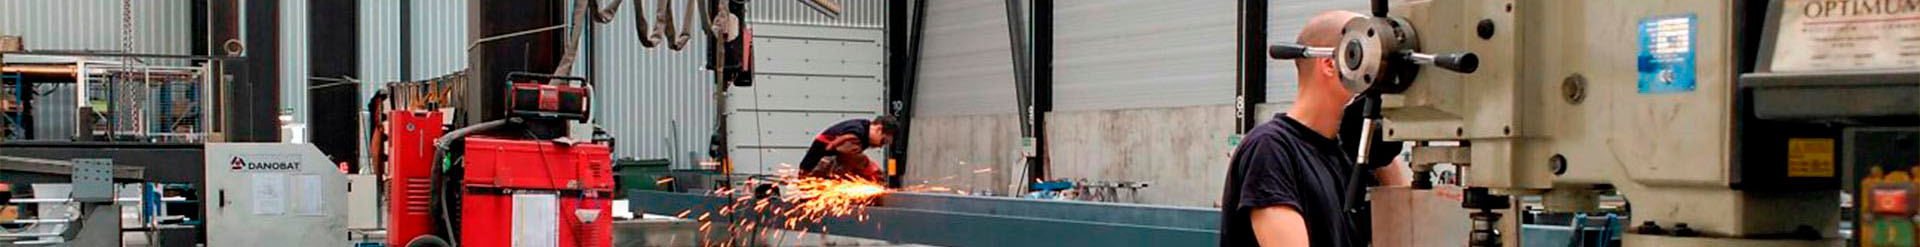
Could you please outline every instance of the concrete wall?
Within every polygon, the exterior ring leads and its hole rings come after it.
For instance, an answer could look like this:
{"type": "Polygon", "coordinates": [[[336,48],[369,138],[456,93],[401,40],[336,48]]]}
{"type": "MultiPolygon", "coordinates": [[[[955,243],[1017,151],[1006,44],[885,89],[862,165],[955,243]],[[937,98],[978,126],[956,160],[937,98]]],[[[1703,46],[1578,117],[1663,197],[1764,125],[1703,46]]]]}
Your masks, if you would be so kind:
{"type": "MultiPolygon", "coordinates": [[[[1051,112],[1047,128],[1051,159],[1050,176],[1057,178],[1083,178],[1094,181],[1124,181],[1151,182],[1153,186],[1139,191],[1139,203],[1191,206],[1211,206],[1216,204],[1222,190],[1231,148],[1228,142],[1230,136],[1234,135],[1231,105],[1065,112],[1051,112]]],[[[1127,192],[1122,191],[1121,198],[1127,200],[1127,192]]]]}
{"type": "Polygon", "coordinates": [[[925,185],[946,187],[971,194],[1007,195],[1019,180],[1014,172],[1022,168],[1017,164],[1020,160],[1017,154],[1019,130],[1018,119],[1015,114],[988,114],[956,116],[918,117],[913,119],[909,143],[908,167],[905,172],[903,186],[925,185]]]}
{"type": "MultiPolygon", "coordinates": [[[[1137,181],[1152,182],[1153,186],[1139,192],[1141,203],[1208,207],[1216,205],[1222,191],[1231,147],[1227,140],[1232,134],[1232,107],[1227,105],[1063,112],[1050,113],[1049,134],[1053,177],[1113,181],[1137,181]]],[[[941,186],[976,194],[1008,195],[1019,181],[1018,133],[1017,117],[1011,113],[976,115],[920,117],[914,119],[905,185],[941,186]]],[[[1276,111],[1284,111],[1289,103],[1260,104],[1256,110],[1261,122],[1269,121],[1276,111]]]]}

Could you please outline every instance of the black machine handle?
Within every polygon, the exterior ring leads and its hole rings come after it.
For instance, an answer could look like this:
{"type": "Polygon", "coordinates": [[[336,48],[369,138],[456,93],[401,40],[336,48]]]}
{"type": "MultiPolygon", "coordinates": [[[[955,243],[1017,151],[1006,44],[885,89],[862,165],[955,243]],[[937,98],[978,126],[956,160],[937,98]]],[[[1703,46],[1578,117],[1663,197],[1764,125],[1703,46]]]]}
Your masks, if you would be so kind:
{"type": "Polygon", "coordinates": [[[1295,43],[1282,43],[1269,46],[1269,56],[1274,59],[1291,59],[1314,58],[1320,58],[1331,57],[1333,53],[1333,48],[1329,47],[1313,47],[1295,43]]]}
{"type": "MultiPolygon", "coordinates": [[[[1479,65],[1477,55],[1471,52],[1461,52],[1432,54],[1415,52],[1410,50],[1403,50],[1405,60],[1415,64],[1430,65],[1456,72],[1470,74],[1476,71],[1479,65]]],[[[1331,57],[1335,50],[1330,47],[1315,47],[1294,43],[1281,43],[1269,46],[1269,56],[1274,59],[1287,59],[1320,58],[1331,57]]]]}
{"type": "Polygon", "coordinates": [[[1445,69],[1461,73],[1470,74],[1476,71],[1479,65],[1478,56],[1471,52],[1462,52],[1435,54],[1426,54],[1414,52],[1407,52],[1407,59],[1417,64],[1428,64],[1445,69]]]}
{"type": "Polygon", "coordinates": [[[1388,0],[1371,0],[1370,4],[1370,8],[1372,16],[1377,17],[1387,17],[1389,10],[1388,0]]]}

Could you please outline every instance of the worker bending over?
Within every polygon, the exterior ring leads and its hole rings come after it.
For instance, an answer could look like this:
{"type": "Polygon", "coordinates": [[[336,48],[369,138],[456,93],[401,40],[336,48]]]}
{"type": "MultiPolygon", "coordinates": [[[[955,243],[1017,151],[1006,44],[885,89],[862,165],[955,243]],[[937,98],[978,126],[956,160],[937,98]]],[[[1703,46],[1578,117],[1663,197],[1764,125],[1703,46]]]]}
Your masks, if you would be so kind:
{"type": "MultiPolygon", "coordinates": [[[[1338,139],[1347,106],[1355,94],[1342,85],[1332,58],[1294,59],[1298,73],[1298,97],[1290,109],[1249,130],[1242,142],[1233,152],[1222,199],[1221,246],[1366,246],[1369,239],[1365,211],[1350,211],[1345,199],[1351,195],[1365,195],[1347,191],[1350,180],[1370,178],[1354,173],[1363,173],[1338,139]]],[[[1340,31],[1347,23],[1365,17],[1357,12],[1331,11],[1314,15],[1295,40],[1304,45],[1318,47],[1336,46],[1340,38],[1340,31]]],[[[1378,169],[1381,183],[1404,184],[1404,174],[1396,172],[1404,166],[1394,165],[1378,169]]]]}
{"type": "Polygon", "coordinates": [[[863,119],[855,119],[839,122],[823,130],[812,142],[799,166],[799,172],[802,177],[858,178],[879,181],[882,177],[881,167],[863,154],[865,150],[884,146],[889,143],[890,137],[897,128],[897,121],[891,116],[882,115],[871,120],[863,119]]]}

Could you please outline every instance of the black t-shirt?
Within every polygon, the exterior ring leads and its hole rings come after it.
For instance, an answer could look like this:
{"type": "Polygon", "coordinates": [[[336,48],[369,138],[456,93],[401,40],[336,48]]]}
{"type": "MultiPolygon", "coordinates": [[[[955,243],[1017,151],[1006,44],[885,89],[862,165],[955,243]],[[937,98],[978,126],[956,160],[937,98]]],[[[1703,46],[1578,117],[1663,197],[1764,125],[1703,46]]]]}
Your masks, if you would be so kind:
{"type": "Polygon", "coordinates": [[[832,139],[837,138],[842,135],[849,134],[855,135],[858,140],[857,142],[863,149],[871,147],[869,136],[869,130],[870,120],[862,119],[853,119],[840,122],[830,126],[821,133],[818,140],[824,143],[830,143],[832,139]]]}
{"type": "Polygon", "coordinates": [[[1263,207],[1284,205],[1294,207],[1305,220],[1311,246],[1353,246],[1364,241],[1357,232],[1354,218],[1344,207],[1345,187],[1353,171],[1354,164],[1338,142],[1321,135],[1286,115],[1278,114],[1272,120],[1255,127],[1246,134],[1231,158],[1223,199],[1220,246],[1258,246],[1249,217],[1252,211],[1263,207]]]}

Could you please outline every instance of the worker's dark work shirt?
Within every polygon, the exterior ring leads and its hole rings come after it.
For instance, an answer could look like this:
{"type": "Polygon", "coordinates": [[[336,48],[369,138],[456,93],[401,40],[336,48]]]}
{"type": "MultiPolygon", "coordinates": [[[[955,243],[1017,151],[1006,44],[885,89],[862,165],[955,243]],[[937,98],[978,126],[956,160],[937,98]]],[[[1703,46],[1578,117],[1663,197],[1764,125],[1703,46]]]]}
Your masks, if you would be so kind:
{"type": "Polygon", "coordinates": [[[853,119],[840,122],[830,126],[816,136],[808,150],[803,157],[799,167],[802,172],[814,170],[821,158],[829,156],[836,156],[836,153],[827,146],[832,140],[843,135],[852,134],[858,139],[851,144],[860,145],[861,149],[870,148],[869,129],[871,121],[866,119],[853,119]]]}
{"type": "Polygon", "coordinates": [[[1311,246],[1346,247],[1365,242],[1358,239],[1353,219],[1343,207],[1344,188],[1355,165],[1337,141],[1319,134],[1306,126],[1283,114],[1278,114],[1272,120],[1255,127],[1246,134],[1232,155],[1222,202],[1221,246],[1258,246],[1249,217],[1253,210],[1273,206],[1289,206],[1299,211],[1305,222],[1311,246]]]}

